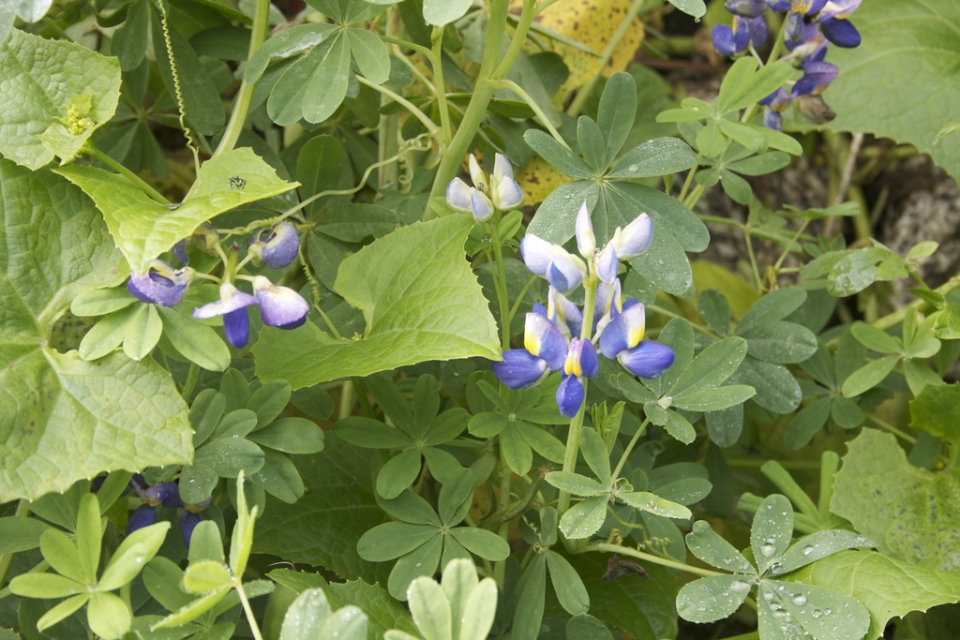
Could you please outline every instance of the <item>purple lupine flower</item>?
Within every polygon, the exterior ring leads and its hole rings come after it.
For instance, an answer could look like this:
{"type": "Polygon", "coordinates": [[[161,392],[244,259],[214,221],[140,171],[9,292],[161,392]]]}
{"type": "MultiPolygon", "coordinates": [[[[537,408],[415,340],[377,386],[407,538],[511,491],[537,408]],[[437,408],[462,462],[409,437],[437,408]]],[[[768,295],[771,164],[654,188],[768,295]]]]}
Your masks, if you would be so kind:
{"type": "Polygon", "coordinates": [[[192,317],[196,319],[207,319],[222,315],[225,335],[229,343],[236,348],[245,347],[249,339],[249,319],[246,307],[256,304],[258,300],[249,294],[240,291],[231,283],[225,282],[220,285],[220,300],[212,302],[194,310],[192,317]]]}
{"type": "Polygon", "coordinates": [[[571,417],[575,416],[580,409],[585,396],[585,389],[583,383],[583,377],[592,378],[596,376],[599,370],[599,361],[595,348],[589,340],[577,338],[572,338],[563,364],[562,375],[563,379],[557,391],[556,398],[561,414],[571,417]]]}
{"type": "Polygon", "coordinates": [[[782,131],[782,113],[793,101],[795,96],[781,88],[758,102],[765,106],[764,117],[764,126],[770,129],[778,131],[782,131]]]}
{"type": "Polygon", "coordinates": [[[840,47],[847,48],[853,48],[859,46],[861,39],[859,32],[853,24],[849,22],[848,18],[861,4],[863,0],[832,0],[826,3],[816,20],[827,40],[840,47]]]}
{"type": "Polygon", "coordinates": [[[139,529],[155,524],[157,519],[157,505],[142,504],[129,515],[126,527],[126,534],[128,535],[139,529]]]}
{"type": "Polygon", "coordinates": [[[189,548],[193,532],[196,527],[203,519],[202,515],[198,512],[194,512],[183,509],[179,513],[179,525],[183,542],[186,547],[189,548]]]}
{"type": "Polygon", "coordinates": [[[188,267],[177,270],[163,260],[154,260],[151,266],[152,270],[145,274],[137,274],[132,271],[126,287],[137,299],[143,302],[171,307],[177,305],[182,299],[189,284],[193,278],[194,270],[188,267]]]}
{"type": "Polygon", "coordinates": [[[599,344],[601,352],[606,358],[618,360],[623,366],[636,375],[646,378],[656,378],[663,374],[672,364],[675,356],[673,350],[666,346],[656,342],[643,340],[645,329],[645,309],[643,304],[632,299],[623,304],[623,311],[614,316],[600,335],[599,344]]]}
{"type": "Polygon", "coordinates": [[[804,75],[801,79],[797,81],[792,90],[793,96],[806,95],[812,95],[816,96],[821,95],[838,74],[839,70],[835,65],[825,62],[819,61],[807,62],[803,67],[804,75]]]}
{"type": "Polygon", "coordinates": [[[293,289],[275,285],[263,276],[255,276],[253,280],[253,287],[256,300],[260,307],[261,317],[265,325],[289,330],[296,328],[304,324],[309,310],[309,303],[293,289]]]}
{"type": "Polygon", "coordinates": [[[503,355],[504,361],[491,363],[494,373],[507,387],[515,389],[525,388],[533,385],[549,370],[556,371],[562,367],[567,354],[567,342],[560,330],[542,313],[532,312],[526,314],[524,341],[524,348],[505,351],[503,355]]]}
{"type": "Polygon", "coordinates": [[[577,287],[587,275],[587,269],[582,260],[570,254],[558,245],[550,243],[528,233],[521,241],[520,248],[525,263],[530,271],[544,278],[561,293],[565,293],[577,287]]]}
{"type": "Polygon", "coordinates": [[[722,55],[731,56],[746,50],[751,43],[755,48],[765,44],[769,36],[767,24],[763,17],[751,18],[745,18],[738,15],[734,17],[732,26],[722,25],[715,25],[711,35],[715,47],[722,55]]]}
{"type": "Polygon", "coordinates": [[[260,257],[268,267],[276,269],[284,268],[291,264],[297,257],[299,249],[299,236],[296,227],[288,222],[284,221],[272,228],[267,238],[263,241],[258,233],[248,250],[255,255],[260,257]]]}

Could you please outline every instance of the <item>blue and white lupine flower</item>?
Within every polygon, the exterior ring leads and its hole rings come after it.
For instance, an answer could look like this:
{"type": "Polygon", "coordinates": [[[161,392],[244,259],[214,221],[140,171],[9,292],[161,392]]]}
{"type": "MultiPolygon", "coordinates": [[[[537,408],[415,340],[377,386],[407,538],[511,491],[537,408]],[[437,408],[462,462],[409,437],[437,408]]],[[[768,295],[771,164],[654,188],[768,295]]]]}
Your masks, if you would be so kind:
{"type": "Polygon", "coordinates": [[[611,284],[617,279],[619,264],[619,258],[614,245],[611,241],[600,251],[595,260],[595,266],[597,275],[603,283],[611,284]]]}
{"type": "Polygon", "coordinates": [[[189,284],[192,280],[195,272],[192,268],[186,267],[177,270],[169,264],[162,260],[154,260],[151,265],[152,270],[145,274],[137,274],[132,271],[126,287],[137,299],[143,302],[172,307],[177,305],[182,299],[189,284]]]}
{"type": "Polygon", "coordinates": [[[220,285],[220,300],[212,302],[194,310],[192,317],[196,319],[208,319],[222,315],[224,331],[228,342],[236,348],[241,348],[247,345],[249,338],[249,320],[247,307],[257,304],[257,299],[251,295],[240,291],[231,283],[225,282],[220,285]]]}
{"type": "Polygon", "coordinates": [[[587,260],[591,260],[596,252],[597,246],[591,217],[585,200],[579,208],[575,224],[575,234],[579,253],[587,260]]]}
{"type": "Polygon", "coordinates": [[[249,248],[249,252],[262,260],[270,268],[278,269],[287,267],[296,259],[299,249],[299,235],[296,227],[288,222],[284,221],[272,228],[266,239],[261,239],[260,232],[255,236],[249,248]]]}
{"type": "Polygon", "coordinates": [[[449,205],[456,210],[471,214],[479,222],[485,222],[492,217],[496,209],[503,211],[514,209],[521,205],[524,198],[522,190],[514,179],[512,168],[507,158],[502,154],[496,154],[493,174],[488,177],[479,164],[475,156],[471,154],[468,161],[473,188],[457,177],[449,183],[446,192],[446,198],[449,205]]]}
{"type": "Polygon", "coordinates": [[[816,20],[827,40],[836,45],[845,48],[853,48],[859,46],[861,39],[859,32],[853,24],[849,22],[848,18],[861,4],[863,0],[832,0],[826,3],[816,20]]]}
{"type": "MultiPolygon", "coordinates": [[[[548,292],[548,306],[546,316],[557,326],[560,331],[568,340],[575,336],[580,336],[583,319],[583,314],[577,305],[551,286],[548,292]]],[[[533,308],[537,309],[537,303],[533,308]]]]}
{"type": "Polygon", "coordinates": [[[659,343],[643,340],[645,329],[645,308],[643,304],[632,299],[623,304],[623,310],[612,318],[600,335],[599,346],[602,354],[609,359],[616,359],[633,374],[646,378],[658,378],[672,365],[675,355],[672,349],[659,343]]]}
{"type": "Polygon", "coordinates": [[[524,194],[521,188],[514,178],[513,170],[505,154],[496,153],[494,170],[490,177],[490,195],[494,205],[503,212],[515,209],[522,205],[524,198],[524,194]]]}
{"type": "Polygon", "coordinates": [[[624,261],[632,260],[640,256],[648,250],[653,240],[653,221],[646,213],[642,213],[622,229],[618,227],[615,231],[610,243],[616,251],[618,259],[624,261]]]}
{"type": "Polygon", "coordinates": [[[544,315],[542,305],[539,310],[526,314],[524,338],[524,348],[508,350],[503,353],[503,361],[491,363],[494,373],[508,388],[521,389],[537,384],[549,371],[557,371],[563,366],[567,353],[567,340],[556,326],[544,315]]]}
{"type": "Polygon", "coordinates": [[[256,300],[260,307],[261,317],[265,325],[285,329],[294,329],[304,324],[309,310],[309,305],[305,299],[292,289],[275,285],[263,276],[255,276],[253,280],[253,287],[256,300]]]}
{"type": "Polygon", "coordinates": [[[521,252],[525,263],[530,271],[544,278],[561,293],[565,293],[577,287],[587,275],[587,268],[583,261],[569,253],[558,245],[548,242],[528,233],[520,243],[521,252]]]}

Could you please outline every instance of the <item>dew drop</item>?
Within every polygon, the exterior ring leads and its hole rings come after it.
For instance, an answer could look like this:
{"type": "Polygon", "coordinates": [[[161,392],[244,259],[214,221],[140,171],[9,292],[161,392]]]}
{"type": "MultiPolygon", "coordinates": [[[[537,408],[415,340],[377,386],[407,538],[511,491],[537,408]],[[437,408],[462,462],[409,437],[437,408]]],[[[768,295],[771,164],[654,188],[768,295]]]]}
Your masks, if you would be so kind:
{"type": "Polygon", "coordinates": [[[738,580],[734,580],[736,581],[731,582],[729,586],[730,589],[736,592],[742,592],[749,591],[750,587],[750,584],[746,582],[738,580]]]}
{"type": "Polygon", "coordinates": [[[774,598],[774,596],[771,592],[765,591],[764,590],[763,595],[764,599],[769,603],[770,601],[771,603],[774,598]]]}
{"type": "Polygon", "coordinates": [[[772,544],[764,544],[759,548],[763,556],[768,558],[772,556],[776,553],[776,547],[772,544]]]}
{"type": "Polygon", "coordinates": [[[823,615],[822,611],[818,609],[815,609],[812,613],[813,618],[818,619],[823,615]]]}
{"type": "Polygon", "coordinates": [[[628,167],[629,172],[635,172],[639,169],[639,165],[635,164],[633,164],[628,167]]]}
{"type": "Polygon", "coordinates": [[[814,551],[814,547],[810,545],[806,545],[802,550],[803,555],[808,556],[814,551]]]}
{"type": "Polygon", "coordinates": [[[798,606],[802,606],[806,604],[807,600],[806,596],[802,594],[795,594],[792,598],[793,603],[798,606]]]}
{"type": "Polygon", "coordinates": [[[833,611],[830,608],[826,608],[824,611],[825,615],[831,615],[833,611]]]}
{"type": "Polygon", "coordinates": [[[420,562],[419,562],[415,564],[416,568],[418,568],[422,567],[422,563],[420,562]]]}

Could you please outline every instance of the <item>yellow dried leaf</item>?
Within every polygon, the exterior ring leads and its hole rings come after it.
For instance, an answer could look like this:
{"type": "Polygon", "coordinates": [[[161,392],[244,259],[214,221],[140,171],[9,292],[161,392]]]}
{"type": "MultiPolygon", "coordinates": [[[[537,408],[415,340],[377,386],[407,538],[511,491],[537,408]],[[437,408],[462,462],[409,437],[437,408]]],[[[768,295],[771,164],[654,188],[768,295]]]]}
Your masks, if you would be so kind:
{"type": "Polygon", "coordinates": [[[569,182],[570,178],[563,175],[541,158],[536,157],[521,170],[516,178],[525,195],[524,204],[531,205],[540,203],[554,190],[563,183],[569,182]]]}

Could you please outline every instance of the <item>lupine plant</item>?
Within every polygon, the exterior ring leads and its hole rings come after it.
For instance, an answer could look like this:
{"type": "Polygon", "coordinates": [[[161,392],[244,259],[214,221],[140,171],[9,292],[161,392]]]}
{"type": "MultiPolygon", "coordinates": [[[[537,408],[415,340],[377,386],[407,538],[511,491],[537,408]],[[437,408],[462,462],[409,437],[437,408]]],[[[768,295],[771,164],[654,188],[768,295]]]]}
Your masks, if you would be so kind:
{"type": "Polygon", "coordinates": [[[0,9],[0,638],[441,640],[534,639],[940,640],[960,634],[960,385],[960,275],[928,287],[922,266],[942,238],[923,238],[900,253],[879,240],[888,187],[875,179],[905,157],[927,153],[953,177],[960,176],[957,43],[960,9],[954,0],[335,0],[7,0],[0,9]],[[826,196],[769,188],[825,175],[826,196]]]}

